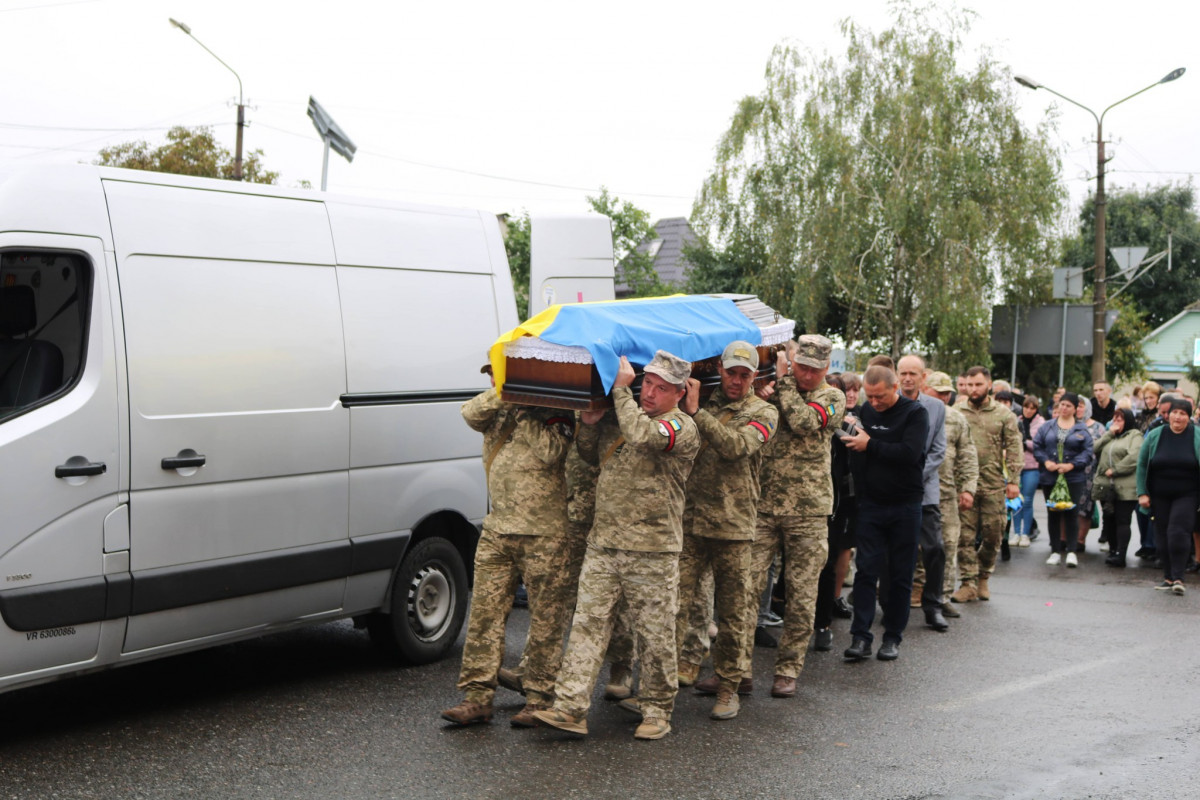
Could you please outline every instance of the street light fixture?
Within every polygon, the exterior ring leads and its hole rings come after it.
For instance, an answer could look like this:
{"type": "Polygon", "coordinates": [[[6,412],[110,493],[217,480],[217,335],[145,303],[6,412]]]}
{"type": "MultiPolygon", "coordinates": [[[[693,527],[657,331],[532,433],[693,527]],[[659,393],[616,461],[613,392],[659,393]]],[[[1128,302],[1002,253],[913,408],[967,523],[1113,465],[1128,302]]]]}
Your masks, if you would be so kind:
{"type": "Polygon", "coordinates": [[[1094,322],[1092,368],[1092,381],[1096,382],[1105,380],[1105,329],[1107,292],[1106,287],[1105,201],[1104,182],[1106,161],[1102,128],[1104,116],[1113,108],[1160,84],[1176,80],[1186,72],[1183,67],[1174,70],[1156,82],[1108,106],[1099,116],[1090,108],[1024,75],[1013,76],[1018,84],[1033,90],[1043,89],[1084,110],[1092,115],[1097,125],[1097,186],[1095,206],[1095,261],[1094,322]]]}
{"type": "Polygon", "coordinates": [[[243,177],[243,162],[242,157],[243,149],[244,109],[245,109],[241,78],[234,70],[194,36],[189,26],[173,18],[169,18],[170,25],[179,29],[191,38],[237,77],[239,88],[239,98],[237,110],[237,122],[236,145],[234,168],[234,180],[241,181],[243,177]]]}

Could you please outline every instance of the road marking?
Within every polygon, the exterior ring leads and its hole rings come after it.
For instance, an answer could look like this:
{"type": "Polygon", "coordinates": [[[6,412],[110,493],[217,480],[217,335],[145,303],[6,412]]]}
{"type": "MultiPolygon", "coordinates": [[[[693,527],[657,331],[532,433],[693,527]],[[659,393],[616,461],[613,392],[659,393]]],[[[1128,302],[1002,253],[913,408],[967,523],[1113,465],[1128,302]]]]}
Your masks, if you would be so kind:
{"type": "Polygon", "coordinates": [[[1150,648],[1141,647],[1127,650],[1120,654],[1069,666],[1037,676],[1033,676],[1002,684],[982,692],[933,705],[931,709],[936,711],[951,712],[993,701],[1012,695],[1029,691],[1048,684],[1058,682],[1065,678],[1103,668],[1131,658],[1150,648]]]}

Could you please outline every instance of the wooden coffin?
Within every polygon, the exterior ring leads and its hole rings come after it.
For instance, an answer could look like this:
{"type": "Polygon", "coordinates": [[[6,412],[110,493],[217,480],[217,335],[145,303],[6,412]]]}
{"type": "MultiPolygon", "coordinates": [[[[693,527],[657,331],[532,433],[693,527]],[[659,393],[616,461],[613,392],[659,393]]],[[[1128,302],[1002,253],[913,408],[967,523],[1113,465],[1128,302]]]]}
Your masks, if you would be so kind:
{"type": "MultiPolygon", "coordinates": [[[[505,357],[505,379],[501,394],[505,402],[570,410],[598,410],[612,407],[612,398],[605,393],[598,372],[591,363],[570,363],[533,358],[505,357]]],[[[761,328],[779,328],[780,316],[754,296],[730,295],[740,310],[761,328]]],[[[720,382],[718,369],[719,355],[692,363],[692,376],[701,382],[701,398],[707,398],[720,382]]],[[[755,381],[755,389],[775,379],[775,355],[787,345],[782,342],[757,346],[760,364],[755,381]]],[[[642,376],[641,365],[634,364],[638,375],[633,384],[635,395],[639,393],[642,376]]]]}

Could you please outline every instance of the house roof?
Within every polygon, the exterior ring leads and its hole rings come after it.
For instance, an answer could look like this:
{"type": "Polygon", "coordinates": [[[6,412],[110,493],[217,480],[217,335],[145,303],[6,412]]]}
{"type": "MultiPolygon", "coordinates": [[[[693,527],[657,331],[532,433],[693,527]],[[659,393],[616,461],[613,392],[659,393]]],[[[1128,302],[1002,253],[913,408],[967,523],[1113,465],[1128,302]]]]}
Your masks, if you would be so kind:
{"type": "MultiPolygon", "coordinates": [[[[655,231],[653,235],[646,238],[635,248],[635,252],[645,253],[657,250],[653,253],[654,267],[661,281],[668,285],[681,287],[685,281],[687,271],[691,266],[683,256],[683,247],[696,241],[698,238],[685,217],[661,219],[654,224],[655,231]]],[[[615,286],[618,297],[629,291],[628,286],[620,282],[615,286]]]]}
{"type": "Polygon", "coordinates": [[[1145,336],[1142,341],[1149,369],[1153,371],[1168,372],[1183,372],[1192,362],[1195,351],[1195,342],[1200,336],[1200,300],[1190,304],[1183,310],[1145,336]]]}

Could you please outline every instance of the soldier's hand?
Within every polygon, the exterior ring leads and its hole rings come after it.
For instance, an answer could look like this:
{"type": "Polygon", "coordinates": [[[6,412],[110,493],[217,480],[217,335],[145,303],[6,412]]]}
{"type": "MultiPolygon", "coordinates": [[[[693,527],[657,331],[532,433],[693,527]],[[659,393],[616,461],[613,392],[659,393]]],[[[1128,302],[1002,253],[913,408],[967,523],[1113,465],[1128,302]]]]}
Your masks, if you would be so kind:
{"type": "Polygon", "coordinates": [[[775,382],[771,381],[755,390],[755,394],[762,400],[768,400],[771,396],[775,394],[775,382]]]}
{"type": "Polygon", "coordinates": [[[973,494],[969,492],[962,492],[959,496],[959,508],[964,511],[969,510],[973,507],[973,494]]]}
{"type": "Polygon", "coordinates": [[[776,380],[780,380],[790,372],[790,365],[786,351],[781,350],[776,353],[776,380]]]}
{"type": "Polygon", "coordinates": [[[689,377],[686,382],[686,391],[682,403],[682,410],[690,416],[694,416],[699,409],[700,389],[700,384],[699,380],[689,377]]]}
{"type": "Polygon", "coordinates": [[[619,368],[614,381],[614,387],[629,387],[634,381],[636,374],[631,364],[625,356],[621,356],[619,368]]]}
{"type": "Polygon", "coordinates": [[[597,410],[587,410],[581,411],[581,420],[584,424],[591,425],[597,424],[603,417],[605,413],[605,409],[601,409],[597,410]]]}
{"type": "Polygon", "coordinates": [[[1006,485],[1006,499],[1014,499],[1020,495],[1019,485],[1010,483],[1006,485]]]}

